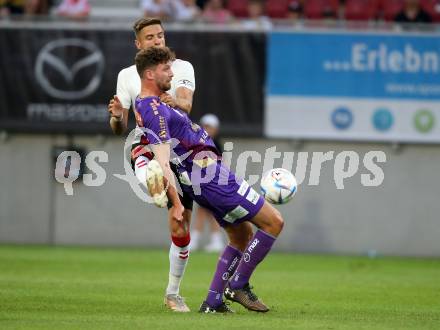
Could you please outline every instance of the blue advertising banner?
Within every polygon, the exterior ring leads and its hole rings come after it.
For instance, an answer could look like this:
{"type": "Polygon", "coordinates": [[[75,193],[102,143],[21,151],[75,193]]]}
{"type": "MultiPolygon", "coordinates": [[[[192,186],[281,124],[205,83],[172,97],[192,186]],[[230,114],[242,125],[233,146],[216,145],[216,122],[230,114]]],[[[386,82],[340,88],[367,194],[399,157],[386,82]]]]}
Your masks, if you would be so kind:
{"type": "Polygon", "coordinates": [[[265,134],[269,136],[278,137],[337,138],[363,140],[389,140],[423,142],[440,142],[440,132],[434,121],[440,116],[440,35],[347,33],[293,33],[275,32],[269,35],[265,134]]]}

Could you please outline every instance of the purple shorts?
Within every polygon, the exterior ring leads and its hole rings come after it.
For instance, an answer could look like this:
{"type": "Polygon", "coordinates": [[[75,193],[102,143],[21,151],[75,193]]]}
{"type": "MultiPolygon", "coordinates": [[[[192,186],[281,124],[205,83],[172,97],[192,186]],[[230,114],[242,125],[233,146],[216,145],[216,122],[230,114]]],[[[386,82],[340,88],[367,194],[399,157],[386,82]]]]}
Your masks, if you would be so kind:
{"type": "Polygon", "coordinates": [[[200,205],[210,210],[220,226],[224,226],[238,224],[253,218],[259,211],[262,207],[265,201],[263,197],[257,192],[243,179],[237,179],[234,173],[217,161],[196,173],[192,167],[179,167],[180,178],[179,178],[181,189],[200,205]],[[206,180],[206,175],[207,170],[212,171],[208,177],[212,178],[210,181],[206,180]],[[201,180],[197,178],[205,178],[201,180]],[[202,182],[205,180],[209,182],[202,182]]]}

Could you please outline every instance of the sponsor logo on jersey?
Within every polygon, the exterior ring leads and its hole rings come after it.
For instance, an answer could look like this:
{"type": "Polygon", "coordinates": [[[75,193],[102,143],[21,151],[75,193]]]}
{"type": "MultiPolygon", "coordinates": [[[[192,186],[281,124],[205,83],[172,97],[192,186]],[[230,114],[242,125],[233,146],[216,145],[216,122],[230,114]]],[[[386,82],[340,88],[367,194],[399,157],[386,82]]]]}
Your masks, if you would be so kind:
{"type": "Polygon", "coordinates": [[[247,200],[253,204],[256,205],[259,199],[259,194],[252,188],[250,188],[249,192],[246,197],[247,200]]]}
{"type": "Polygon", "coordinates": [[[167,135],[165,130],[161,130],[159,133],[159,137],[162,139],[166,139],[167,135]]]}
{"type": "Polygon", "coordinates": [[[195,132],[196,132],[200,131],[201,127],[197,124],[195,123],[191,123],[191,129],[195,132]]]}
{"type": "Polygon", "coordinates": [[[165,118],[163,116],[159,116],[159,130],[160,128],[159,136],[160,138],[165,139],[167,138],[167,134],[165,118]]]}
{"type": "Polygon", "coordinates": [[[247,181],[243,181],[240,186],[237,192],[240,196],[244,196],[249,187],[249,183],[248,185],[247,181]]]}
{"type": "Polygon", "coordinates": [[[153,111],[157,112],[157,107],[161,104],[155,99],[153,99],[151,103],[150,101],[150,105],[153,110],[153,111]]]}
{"type": "Polygon", "coordinates": [[[240,219],[246,216],[249,212],[250,211],[248,211],[240,205],[239,205],[231,211],[226,214],[223,219],[228,222],[232,223],[239,219],[240,219]]]}
{"type": "Polygon", "coordinates": [[[193,162],[194,163],[199,167],[201,168],[205,168],[217,162],[215,159],[208,157],[201,159],[194,159],[193,162]]]}

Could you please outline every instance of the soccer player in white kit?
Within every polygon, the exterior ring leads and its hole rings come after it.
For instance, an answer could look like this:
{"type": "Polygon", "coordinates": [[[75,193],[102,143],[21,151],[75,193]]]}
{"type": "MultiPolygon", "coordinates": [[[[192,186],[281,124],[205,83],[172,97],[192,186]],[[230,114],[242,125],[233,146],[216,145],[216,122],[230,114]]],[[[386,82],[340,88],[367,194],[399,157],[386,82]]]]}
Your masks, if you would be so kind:
{"type": "MultiPolygon", "coordinates": [[[[171,244],[169,254],[170,265],[169,280],[164,300],[165,305],[170,309],[177,312],[189,312],[190,310],[179,293],[180,284],[188,261],[190,237],[189,230],[192,208],[192,199],[185,195],[180,196],[184,209],[181,219],[173,214],[182,214],[173,210],[174,206],[168,203],[169,211],[168,221],[171,237],[171,244]]],[[[140,78],[134,65],[119,71],[117,83],[117,94],[110,101],[108,108],[111,115],[110,126],[115,134],[120,135],[126,131],[127,127],[129,110],[131,107],[137,116],[134,106],[136,98],[140,92],[141,86],[140,78]]],[[[171,82],[171,89],[160,96],[161,101],[190,114],[195,86],[194,68],[190,62],[177,59],[172,64],[172,69],[174,76],[171,82]]],[[[155,18],[140,18],[133,26],[135,34],[135,44],[138,49],[146,49],[150,47],[165,47],[165,41],[164,30],[160,20],[155,18]]],[[[137,178],[142,182],[146,182],[148,158],[144,146],[148,141],[142,141],[142,132],[136,136],[132,149],[132,157],[137,178]]]]}

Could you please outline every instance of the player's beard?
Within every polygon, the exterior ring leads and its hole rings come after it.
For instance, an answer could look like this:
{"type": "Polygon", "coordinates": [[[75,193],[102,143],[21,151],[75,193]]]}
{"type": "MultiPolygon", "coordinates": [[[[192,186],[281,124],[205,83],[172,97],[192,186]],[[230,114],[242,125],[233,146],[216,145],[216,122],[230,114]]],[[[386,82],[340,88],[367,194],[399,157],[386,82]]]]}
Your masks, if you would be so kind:
{"type": "Polygon", "coordinates": [[[171,89],[171,81],[165,81],[158,83],[158,85],[159,89],[163,92],[165,92],[171,89]]]}

